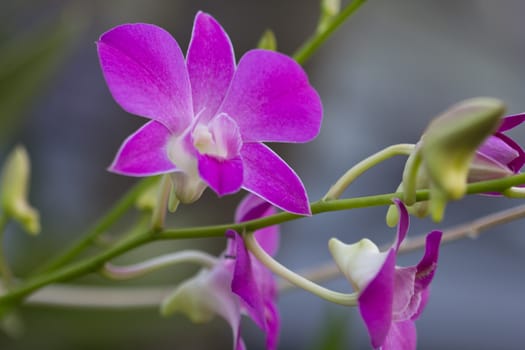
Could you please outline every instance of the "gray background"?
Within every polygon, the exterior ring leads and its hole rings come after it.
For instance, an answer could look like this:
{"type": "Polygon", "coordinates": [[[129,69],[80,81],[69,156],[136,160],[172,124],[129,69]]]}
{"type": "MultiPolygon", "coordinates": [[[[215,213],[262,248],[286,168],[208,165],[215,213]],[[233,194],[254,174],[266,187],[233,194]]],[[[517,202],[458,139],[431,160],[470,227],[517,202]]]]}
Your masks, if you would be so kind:
{"type": "MultiPolygon", "coordinates": [[[[518,0],[439,0],[370,0],[305,66],[323,100],[325,112],[321,136],[307,145],[278,145],[274,147],[300,174],[313,200],[321,197],[335,179],[354,163],[390,144],[416,141],[430,119],[450,105],[465,98],[488,95],[506,100],[510,114],[525,111],[525,48],[522,25],[525,3],[518,0]]],[[[102,32],[120,23],[137,21],[154,23],[171,31],[185,52],[195,12],[200,9],[211,13],[228,30],[238,57],[256,44],[261,33],[268,27],[275,31],[281,51],[291,54],[316,26],[318,1],[118,1],[4,1],[0,2],[1,38],[6,41],[71,8],[83,26],[63,62],[23,110],[17,127],[0,144],[0,158],[18,141],[26,145],[33,160],[32,202],[41,210],[44,230],[37,239],[26,238],[12,225],[7,235],[8,255],[18,273],[23,275],[73,240],[135,181],[105,172],[122,140],[145,121],[122,111],[111,98],[100,72],[94,42],[102,32]]],[[[476,240],[465,240],[443,247],[429,305],[417,324],[420,349],[521,349],[525,325],[524,280],[522,270],[525,265],[523,222],[518,222],[494,228],[476,240]]],[[[221,319],[206,325],[193,325],[180,315],[164,321],[155,310],[101,312],[27,307],[21,313],[26,325],[26,334],[17,341],[0,334],[1,349],[115,349],[186,349],[231,348],[230,331],[221,319]]],[[[323,215],[282,225],[282,244],[278,259],[293,269],[305,269],[330,259],[326,240],[334,236],[350,243],[366,236],[386,244],[395,232],[384,225],[384,207],[323,215]]],[[[318,349],[327,327],[343,331],[347,348],[367,350],[369,341],[356,310],[331,305],[301,290],[284,293],[279,301],[282,318],[281,349],[318,349]]],[[[446,220],[437,226],[428,220],[413,219],[410,234],[418,234],[460,223],[522,202],[477,196],[449,206],[446,220]]],[[[170,223],[175,226],[229,222],[240,195],[219,200],[208,190],[202,201],[191,207],[182,207],[170,223]]],[[[398,185],[403,162],[401,158],[386,162],[368,173],[344,194],[350,196],[390,192],[398,185]]],[[[129,255],[119,261],[132,261],[159,253],[196,245],[214,252],[222,251],[224,240],[211,241],[162,243],[129,255]]],[[[176,283],[196,269],[178,267],[133,283],[176,283]]],[[[249,349],[262,348],[262,334],[249,321],[242,324],[249,349]]],[[[403,264],[416,264],[421,252],[399,258],[403,264]]],[[[335,289],[350,290],[343,279],[327,284],[335,289]]],[[[525,140],[525,126],[510,133],[519,141],[525,140]]],[[[98,284],[103,280],[92,276],[79,282],[98,284]]]]}

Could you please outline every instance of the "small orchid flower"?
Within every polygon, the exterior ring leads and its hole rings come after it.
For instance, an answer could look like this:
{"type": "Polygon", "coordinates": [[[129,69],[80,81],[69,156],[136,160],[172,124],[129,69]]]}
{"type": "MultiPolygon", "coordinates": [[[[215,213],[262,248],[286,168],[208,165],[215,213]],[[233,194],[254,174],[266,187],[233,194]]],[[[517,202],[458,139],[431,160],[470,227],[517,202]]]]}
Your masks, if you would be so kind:
{"type": "MultiPolygon", "coordinates": [[[[266,348],[271,350],[277,348],[280,319],[276,303],[277,295],[277,289],[276,282],[271,272],[264,267],[246,248],[242,238],[237,232],[229,230],[227,234],[231,239],[221,261],[210,269],[204,269],[196,276],[186,281],[170,296],[165,301],[162,308],[163,314],[170,314],[176,311],[185,312],[193,322],[204,322],[210,320],[216,313],[224,318],[232,328],[234,343],[234,349],[239,350],[246,348],[240,334],[240,322],[241,314],[247,314],[266,334],[266,348]]],[[[239,205],[235,217],[237,222],[246,221],[274,214],[275,210],[270,204],[253,195],[248,195],[239,205]]],[[[274,255],[278,249],[279,234],[277,225],[259,230],[254,233],[255,237],[259,243],[268,254],[274,255]]]]}
{"type": "Polygon", "coordinates": [[[333,238],[329,242],[329,247],[337,265],[359,294],[358,301],[359,310],[370,335],[372,345],[375,349],[390,350],[409,350],[416,349],[416,330],[414,324],[426,305],[429,295],[429,287],[436,269],[442,232],[434,231],[427,235],[425,255],[416,266],[402,267],[396,266],[396,257],[399,247],[406,235],[409,225],[409,219],[406,207],[398,200],[394,201],[400,214],[396,240],[392,247],[384,252],[380,252],[378,247],[368,239],[364,239],[355,244],[347,245],[333,238]]]}
{"type": "Polygon", "coordinates": [[[499,127],[496,132],[492,135],[477,149],[476,154],[469,168],[468,182],[472,182],[490,180],[512,175],[518,173],[525,163],[525,153],[521,146],[508,136],[504,132],[512,129],[525,121],[525,113],[508,116],[503,118],[499,127]]]}
{"type": "Polygon", "coordinates": [[[152,120],[125,140],[109,170],[116,173],[132,176],[149,176],[171,172],[177,196],[181,202],[189,203],[198,199],[208,185],[220,196],[235,193],[242,188],[287,211],[299,214],[310,214],[307,195],[301,180],[291,168],[263,142],[308,142],[319,134],[322,116],[321,101],[302,68],[291,58],[276,52],[257,49],[246,52],[236,67],[233,49],[229,37],[217,21],[208,14],[199,12],[196,16],[189,48],[185,59],[177,43],[167,31],[150,24],[127,24],[116,27],[103,34],[97,44],[102,71],[114,99],[128,112],[152,120]]]}

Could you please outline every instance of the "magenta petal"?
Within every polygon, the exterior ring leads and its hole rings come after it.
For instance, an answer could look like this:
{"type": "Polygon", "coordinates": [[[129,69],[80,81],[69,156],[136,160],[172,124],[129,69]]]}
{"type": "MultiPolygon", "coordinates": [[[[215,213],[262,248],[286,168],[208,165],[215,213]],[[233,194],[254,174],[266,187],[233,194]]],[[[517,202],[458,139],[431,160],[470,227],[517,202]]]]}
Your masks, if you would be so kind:
{"type": "Polygon", "coordinates": [[[488,138],[477,150],[477,152],[485,156],[495,160],[502,164],[507,164],[511,162],[520,155],[519,153],[504,140],[494,135],[488,138]]]}
{"type": "Polygon", "coordinates": [[[361,292],[358,299],[359,307],[361,315],[364,321],[371,339],[372,346],[377,349],[383,344],[391,326],[392,320],[392,312],[394,293],[394,281],[396,252],[394,249],[390,249],[383,265],[377,274],[361,292]]]}
{"type": "Polygon", "coordinates": [[[396,267],[394,286],[394,295],[392,312],[394,321],[410,319],[417,311],[419,306],[420,298],[419,294],[415,293],[414,285],[417,271],[416,267],[412,266],[410,267],[396,267]]]}
{"type": "Polygon", "coordinates": [[[203,155],[198,155],[198,168],[201,178],[220,196],[237,192],[240,189],[243,182],[243,163],[240,157],[236,157],[231,159],[220,159],[213,156],[203,155]]]}
{"type": "Polygon", "coordinates": [[[114,98],[125,110],[133,114],[159,121],[176,134],[189,125],[193,115],[190,84],[183,55],[177,43],[170,34],[161,28],[148,24],[127,24],[116,27],[102,35],[97,43],[100,61],[105,79],[114,98]]]}
{"type": "Polygon", "coordinates": [[[252,194],[247,194],[239,204],[237,207],[235,214],[235,222],[242,222],[260,218],[270,215],[276,210],[271,206],[271,204],[264,200],[259,197],[252,194]]]}
{"type": "Polygon", "coordinates": [[[504,134],[500,133],[496,133],[495,136],[500,138],[502,140],[509,146],[515,150],[518,154],[517,158],[506,164],[514,173],[518,173],[525,164],[525,153],[521,146],[517,143],[511,138],[504,134]]]}
{"type": "Polygon", "coordinates": [[[429,285],[434,277],[435,271],[437,267],[437,263],[439,256],[439,251],[442,234],[442,232],[438,231],[433,231],[426,236],[426,242],[425,253],[423,257],[416,267],[417,269],[415,284],[416,291],[420,291],[426,289],[429,285]]]}
{"type": "Polygon", "coordinates": [[[273,51],[253,50],[246,53],[240,60],[229,90],[219,111],[224,112],[235,119],[241,130],[244,142],[306,142],[316,137],[320,130],[322,115],[322,106],[319,96],[309,83],[306,75],[301,66],[289,57],[273,51]]]}
{"type": "Polygon", "coordinates": [[[413,320],[405,320],[407,321],[397,322],[393,323],[382,347],[381,346],[381,350],[416,350],[417,339],[416,329],[413,320]]]}
{"type": "Polygon", "coordinates": [[[277,207],[289,212],[302,215],[310,215],[311,213],[306,191],[301,181],[295,172],[277,155],[273,151],[263,144],[257,143],[250,143],[242,145],[241,154],[243,159],[244,173],[243,188],[259,196],[277,207]]]}
{"type": "Polygon", "coordinates": [[[177,169],[168,157],[167,148],[169,139],[171,135],[168,129],[157,121],[151,121],[142,127],[124,141],[113,162],[109,168],[112,172],[130,176],[148,176],[171,172],[177,169]]]}
{"type": "Polygon", "coordinates": [[[397,252],[398,248],[405,238],[409,228],[409,216],[406,207],[401,200],[397,199],[393,199],[394,202],[399,212],[399,222],[397,228],[396,241],[395,239],[394,247],[397,252]]]}
{"type": "Polygon", "coordinates": [[[302,182],[290,166],[269,148],[261,143],[245,143],[241,150],[241,154],[244,164],[244,177],[243,186],[246,190],[255,194],[279,208],[295,214],[306,215],[310,215],[311,213],[307,194],[302,182]]]}
{"type": "Polygon", "coordinates": [[[266,349],[273,350],[277,349],[279,338],[280,322],[280,318],[278,310],[276,303],[272,302],[268,302],[265,304],[266,330],[267,334],[266,339],[266,349]]]}
{"type": "Polygon", "coordinates": [[[223,100],[232,79],[235,68],[235,59],[232,45],[226,33],[217,21],[212,17],[205,13],[199,12],[195,19],[192,36],[189,47],[187,57],[187,61],[188,71],[191,83],[193,99],[193,106],[196,115],[206,121],[210,119],[214,116],[223,100]]]}
{"type": "Polygon", "coordinates": [[[236,249],[235,250],[235,257],[236,255],[233,277],[231,284],[231,290],[241,298],[249,315],[260,328],[264,330],[266,329],[266,324],[264,312],[264,306],[263,297],[252,270],[252,263],[250,255],[245,245],[241,236],[235,231],[234,237],[236,249]]]}
{"type": "Polygon", "coordinates": [[[525,121],[525,113],[521,113],[523,114],[518,114],[510,116],[503,118],[501,124],[498,129],[497,132],[503,132],[512,129],[525,121]]]}
{"type": "Polygon", "coordinates": [[[419,300],[419,305],[414,315],[412,315],[411,320],[415,320],[418,319],[421,314],[426,306],[428,302],[429,297],[430,293],[430,288],[425,288],[418,294],[420,295],[419,300]]]}
{"type": "MultiPolygon", "coordinates": [[[[264,217],[275,214],[276,211],[274,207],[269,203],[257,196],[250,193],[240,203],[237,208],[235,216],[235,222],[241,222],[264,217]]],[[[259,244],[269,255],[273,256],[277,252],[279,244],[279,226],[275,225],[255,231],[254,235],[259,244]]]]}

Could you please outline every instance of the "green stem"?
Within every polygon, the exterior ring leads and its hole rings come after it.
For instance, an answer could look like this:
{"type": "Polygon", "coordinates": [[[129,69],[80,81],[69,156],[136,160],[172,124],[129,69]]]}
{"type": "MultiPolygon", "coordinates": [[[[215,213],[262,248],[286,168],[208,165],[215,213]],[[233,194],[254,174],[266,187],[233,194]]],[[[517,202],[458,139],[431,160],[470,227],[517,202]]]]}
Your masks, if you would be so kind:
{"type": "Polygon", "coordinates": [[[4,240],[4,235],[6,227],[9,221],[9,217],[3,212],[0,216],[0,274],[4,283],[5,287],[9,290],[12,285],[12,280],[13,280],[11,271],[9,265],[5,256],[3,240],[4,240]]]}
{"type": "Polygon", "coordinates": [[[165,218],[168,205],[168,201],[172,187],[172,183],[170,178],[168,174],[163,175],[159,186],[159,190],[156,204],[153,210],[152,219],[152,226],[155,231],[161,231],[164,226],[165,218]]]}
{"type": "MultiPolygon", "coordinates": [[[[54,283],[73,279],[98,270],[108,261],[129,251],[134,248],[156,240],[167,240],[187,238],[222,237],[227,229],[232,229],[238,232],[251,232],[266,227],[301,218],[304,216],[283,212],[259,219],[233,224],[187,228],[168,230],[154,234],[150,231],[130,237],[96,256],[87,258],[71,265],[34,278],[19,287],[0,297],[0,311],[14,303],[20,302],[30,294],[44,286],[54,283]]],[[[325,212],[347,210],[375,206],[390,205],[393,198],[402,198],[403,192],[328,201],[319,201],[311,204],[312,215],[325,212]]],[[[507,188],[525,183],[525,173],[500,179],[474,183],[467,186],[467,194],[494,192],[502,192],[507,188]]],[[[429,190],[421,190],[416,193],[417,201],[429,200],[429,190]]]]}
{"type": "Polygon", "coordinates": [[[143,179],[130,189],[104,216],[77,241],[67,250],[43,266],[37,273],[46,273],[57,269],[73,260],[88,247],[102,234],[128,211],[133,205],[142,192],[159,179],[156,177],[150,177],[143,179]]]}
{"type": "Polygon", "coordinates": [[[297,274],[280,264],[265,252],[260,246],[252,234],[248,234],[244,236],[244,240],[247,247],[254,256],[272,272],[298,287],[299,287],[321,298],[331,302],[346,306],[357,306],[357,293],[351,293],[351,294],[336,292],[321,286],[297,274]]]}
{"type": "Polygon", "coordinates": [[[421,155],[420,148],[417,148],[409,157],[405,165],[402,178],[402,187],[404,194],[404,203],[409,206],[413,205],[415,202],[415,194],[417,189],[418,175],[419,169],[423,160],[421,155]]]}
{"type": "Polygon", "coordinates": [[[396,144],[388,147],[363,160],[351,168],[342,176],[338,180],[330,189],[323,198],[325,201],[339,198],[349,185],[365,172],[374,166],[388,159],[398,155],[410,155],[414,149],[415,145],[413,144],[396,144]]]}
{"type": "Polygon", "coordinates": [[[0,297],[0,316],[5,310],[9,310],[14,303],[20,302],[31,293],[43,287],[56,282],[61,282],[79,277],[85,274],[97,271],[102,268],[106,262],[134,248],[147,243],[153,241],[155,236],[150,230],[140,235],[136,235],[93,257],[87,258],[71,265],[50,272],[46,274],[37,276],[27,281],[27,283],[0,297]]]}
{"type": "Polygon", "coordinates": [[[366,0],[354,0],[349,4],[336,16],[332,20],[326,27],[324,31],[317,32],[308,40],[294,53],[293,58],[300,64],[304,64],[310,57],[340,26],[366,2],[366,0]]]}

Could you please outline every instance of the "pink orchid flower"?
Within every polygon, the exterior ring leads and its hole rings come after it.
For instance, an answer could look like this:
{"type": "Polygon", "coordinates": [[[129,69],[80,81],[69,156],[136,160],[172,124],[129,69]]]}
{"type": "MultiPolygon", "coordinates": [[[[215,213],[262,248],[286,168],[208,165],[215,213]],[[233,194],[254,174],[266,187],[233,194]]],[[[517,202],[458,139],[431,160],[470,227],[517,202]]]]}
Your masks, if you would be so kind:
{"type": "Polygon", "coordinates": [[[236,67],[233,48],[228,35],[216,20],[208,14],[199,12],[196,16],[189,48],[185,59],[178,44],[168,32],[151,24],[125,24],[114,28],[103,34],[97,44],[101,67],[110,92],[121,107],[128,112],[151,120],[125,140],[109,169],[113,172],[130,176],[146,176],[171,173],[178,199],[186,203],[196,201],[208,185],[220,196],[237,192],[242,188],[287,211],[299,214],[310,214],[307,195],[303,185],[296,173],[263,142],[308,142],[319,134],[322,116],[322,106],[319,96],[310,84],[304,70],[291,58],[276,52],[258,49],[245,52],[236,67]]]}
{"type": "Polygon", "coordinates": [[[395,203],[400,213],[400,218],[395,242],[391,248],[384,252],[380,252],[378,247],[368,239],[364,239],[355,244],[347,245],[335,239],[330,240],[329,247],[337,265],[359,294],[358,301],[359,310],[367,328],[374,349],[389,350],[416,350],[416,331],[414,323],[424,309],[429,296],[429,285],[433,278],[437,265],[440,244],[442,233],[435,230],[426,236],[426,251],[420,262],[416,266],[402,267],[396,266],[396,257],[399,247],[406,235],[409,225],[409,217],[406,209],[402,202],[396,199],[395,203]]]}
{"type": "MultiPolygon", "coordinates": [[[[169,299],[170,311],[178,310],[186,313],[193,321],[198,322],[208,321],[214,314],[218,314],[226,320],[232,328],[235,350],[245,350],[244,342],[240,336],[240,324],[241,314],[247,314],[266,334],[266,349],[273,350],[277,348],[280,324],[280,319],[277,307],[277,285],[272,273],[253,256],[247,249],[241,236],[237,232],[229,230],[227,236],[231,238],[220,262],[210,269],[204,269],[196,276],[182,283],[169,299]]],[[[236,221],[239,222],[264,217],[275,213],[275,208],[265,201],[253,195],[248,195],[240,204],[236,213],[236,221]]],[[[277,252],[279,241],[279,233],[277,225],[256,231],[254,235],[260,245],[268,254],[273,255],[277,252]]]]}

